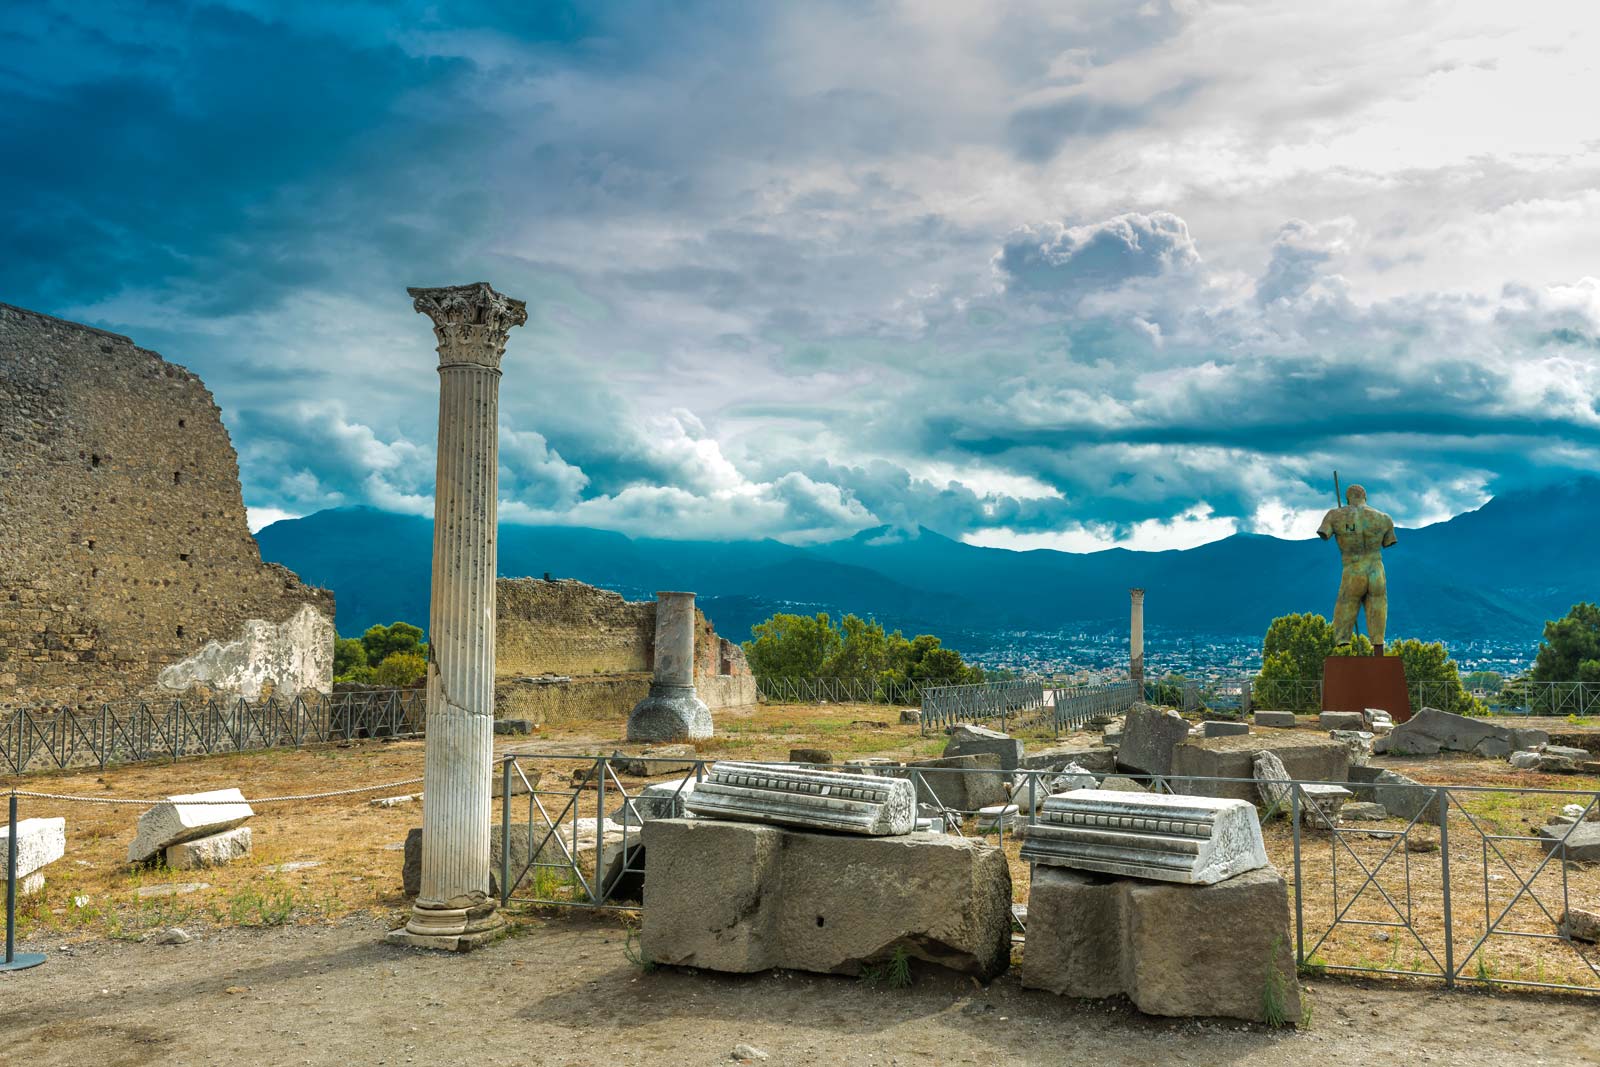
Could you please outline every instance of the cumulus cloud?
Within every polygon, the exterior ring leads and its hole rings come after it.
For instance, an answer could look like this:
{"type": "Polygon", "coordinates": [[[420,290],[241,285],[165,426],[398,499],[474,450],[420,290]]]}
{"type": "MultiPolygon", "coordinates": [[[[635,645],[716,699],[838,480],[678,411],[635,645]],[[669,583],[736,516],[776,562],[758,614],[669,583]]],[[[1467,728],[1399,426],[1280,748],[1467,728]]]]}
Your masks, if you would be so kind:
{"type": "Polygon", "coordinates": [[[1130,279],[1153,277],[1194,267],[1201,260],[1184,220],[1169,212],[1160,211],[1149,214],[1128,213],[1095,223],[1073,226],[1050,222],[1025,226],[1007,238],[994,261],[1008,291],[1070,296],[1097,289],[1113,288],[1130,279]]]}

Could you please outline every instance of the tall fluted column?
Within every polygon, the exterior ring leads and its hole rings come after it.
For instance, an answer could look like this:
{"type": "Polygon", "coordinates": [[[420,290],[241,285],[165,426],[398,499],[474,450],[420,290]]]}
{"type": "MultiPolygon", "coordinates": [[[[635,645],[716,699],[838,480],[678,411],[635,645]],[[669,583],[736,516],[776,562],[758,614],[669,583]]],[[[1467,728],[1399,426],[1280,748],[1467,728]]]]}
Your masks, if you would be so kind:
{"type": "Polygon", "coordinates": [[[417,311],[433,319],[439,357],[440,390],[427,689],[421,887],[407,926],[389,937],[402,944],[461,950],[493,937],[504,924],[489,893],[491,770],[493,758],[493,694],[495,663],[498,385],[509,330],[526,322],[525,303],[505,297],[483,282],[464,286],[408,289],[417,311]]]}
{"type": "Polygon", "coordinates": [[[635,706],[628,720],[626,738],[631,741],[682,740],[711,737],[713,730],[709,709],[698,697],[694,685],[694,648],[696,625],[695,594],[691,592],[658,592],[653,680],[649,694],[635,706]]]}
{"type": "Polygon", "coordinates": [[[1142,686],[1144,678],[1144,655],[1143,606],[1145,590],[1141,588],[1134,588],[1130,590],[1131,606],[1130,629],[1130,676],[1135,684],[1142,686]]]}

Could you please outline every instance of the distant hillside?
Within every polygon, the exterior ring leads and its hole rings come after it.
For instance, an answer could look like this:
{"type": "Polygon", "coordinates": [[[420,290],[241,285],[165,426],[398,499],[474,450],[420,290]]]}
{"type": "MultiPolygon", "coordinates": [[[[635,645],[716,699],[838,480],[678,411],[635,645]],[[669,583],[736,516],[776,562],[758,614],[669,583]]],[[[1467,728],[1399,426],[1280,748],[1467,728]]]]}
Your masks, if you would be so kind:
{"type": "MultiPolygon", "coordinates": [[[[641,598],[665,588],[693,588],[726,636],[739,639],[774,610],[856,612],[911,630],[969,634],[1123,624],[1130,585],[1147,588],[1147,620],[1170,630],[1259,636],[1274,616],[1297,610],[1330,614],[1339,573],[1336,549],[1318,540],[1292,541],[1242,534],[1192,549],[1145,553],[1117,549],[1093,553],[1019,552],[966,545],[925,529],[906,537],[875,529],[844,541],[801,549],[774,541],[710,542],[633,539],[605,530],[507,525],[501,526],[500,573],[573,577],[641,598]]],[[[1600,480],[1585,478],[1569,485],[1499,496],[1478,510],[1423,529],[1400,531],[1398,546],[1387,553],[1393,635],[1459,639],[1489,636],[1535,643],[1544,620],[1561,615],[1577,600],[1600,598],[1600,562],[1588,538],[1600,518],[1600,480]]],[[[264,556],[337,593],[339,630],[347,635],[395,618],[426,622],[431,552],[431,520],[350,507],[271,524],[257,535],[264,556]]]]}

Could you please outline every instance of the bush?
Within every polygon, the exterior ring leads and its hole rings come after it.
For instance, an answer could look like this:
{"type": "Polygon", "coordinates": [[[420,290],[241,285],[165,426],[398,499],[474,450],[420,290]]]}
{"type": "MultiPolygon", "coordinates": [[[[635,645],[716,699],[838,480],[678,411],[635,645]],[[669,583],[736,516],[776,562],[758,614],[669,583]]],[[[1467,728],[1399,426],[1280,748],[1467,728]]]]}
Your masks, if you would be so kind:
{"type": "Polygon", "coordinates": [[[414,652],[397,652],[386,657],[373,672],[373,683],[382,687],[401,688],[415,685],[423,680],[426,674],[427,662],[423,656],[414,652]]]}

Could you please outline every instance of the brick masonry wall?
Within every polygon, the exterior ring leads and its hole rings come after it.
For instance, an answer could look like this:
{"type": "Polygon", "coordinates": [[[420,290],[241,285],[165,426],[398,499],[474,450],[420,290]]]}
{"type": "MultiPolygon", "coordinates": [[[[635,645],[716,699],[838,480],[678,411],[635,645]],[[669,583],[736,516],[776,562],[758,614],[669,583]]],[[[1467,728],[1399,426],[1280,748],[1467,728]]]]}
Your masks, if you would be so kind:
{"type": "MultiPolygon", "coordinates": [[[[617,593],[572,580],[548,581],[523,578],[497,581],[497,715],[540,722],[585,719],[623,721],[634,704],[645,695],[654,663],[655,601],[629,602],[617,593]],[[534,683],[517,681],[544,675],[567,676],[572,683],[534,683]],[[607,686],[584,685],[570,693],[560,692],[564,684],[572,687],[607,679],[607,686]]],[[[756,703],[756,684],[738,644],[717,636],[711,622],[697,610],[695,669],[697,692],[711,709],[756,703]]]]}
{"type": "Polygon", "coordinates": [[[196,375],[121,336],[0,303],[0,705],[75,704],[186,691],[258,696],[265,692],[331,686],[332,594],[306,586],[288,569],[263,562],[246,522],[235,452],[211,394],[196,375]]]}

